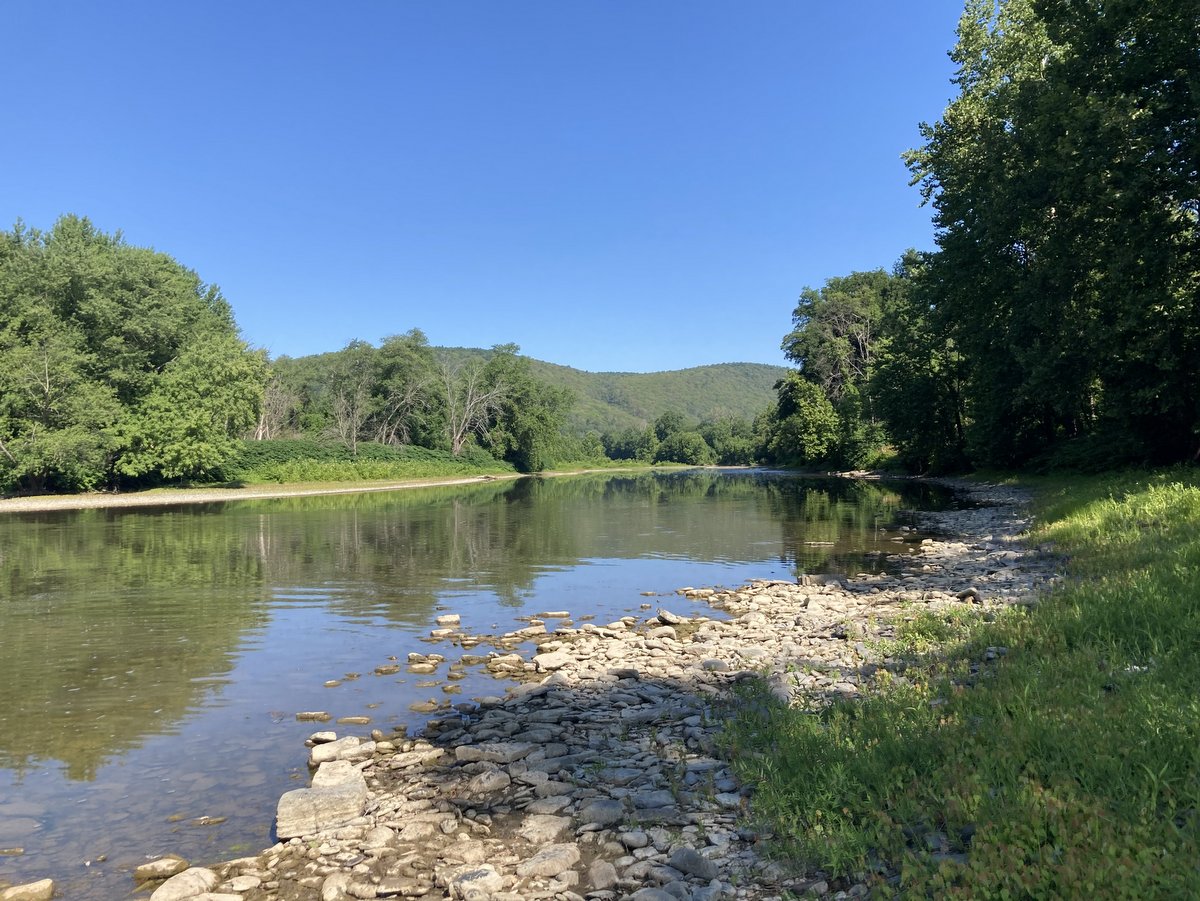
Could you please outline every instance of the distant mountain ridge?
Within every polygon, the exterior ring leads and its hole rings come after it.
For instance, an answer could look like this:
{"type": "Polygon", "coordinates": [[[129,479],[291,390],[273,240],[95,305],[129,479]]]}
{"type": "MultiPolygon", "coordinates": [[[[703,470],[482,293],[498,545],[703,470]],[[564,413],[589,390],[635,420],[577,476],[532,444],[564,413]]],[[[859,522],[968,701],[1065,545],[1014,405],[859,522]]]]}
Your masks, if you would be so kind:
{"type": "MultiPolygon", "coordinates": [[[[727,416],[750,419],[772,405],[776,399],[775,384],[787,374],[787,367],[753,363],[726,363],[651,373],[591,372],[529,358],[535,377],[551,385],[569,388],[577,399],[569,420],[571,430],[579,433],[620,431],[627,428],[642,429],[667,411],[676,411],[693,420],[702,421],[727,416]]],[[[489,351],[481,349],[434,347],[435,354],[459,359],[488,355],[489,351]]]]}

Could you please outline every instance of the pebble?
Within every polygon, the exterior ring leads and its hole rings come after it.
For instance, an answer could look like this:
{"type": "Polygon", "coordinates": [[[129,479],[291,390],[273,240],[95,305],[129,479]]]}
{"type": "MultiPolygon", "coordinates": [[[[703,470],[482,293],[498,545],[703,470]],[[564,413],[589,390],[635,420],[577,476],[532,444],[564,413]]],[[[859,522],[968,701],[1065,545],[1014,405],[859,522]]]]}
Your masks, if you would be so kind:
{"type": "MultiPolygon", "coordinates": [[[[814,575],[795,581],[758,579],[736,589],[691,587],[677,593],[712,606],[713,617],[685,618],[668,610],[573,628],[564,611],[545,612],[509,636],[469,636],[449,627],[433,630],[432,638],[492,652],[465,654],[449,667],[452,674],[485,670],[498,680],[495,694],[454,705],[432,700],[412,708],[436,716],[419,736],[373,734],[370,741],[329,732],[310,735],[311,757],[340,778],[365,781],[369,794],[360,814],[318,833],[294,836],[255,856],[219,865],[188,891],[234,893],[246,901],[324,901],[384,897],[509,901],[719,901],[761,901],[799,894],[830,896],[831,887],[816,874],[791,873],[758,857],[759,835],[739,821],[754,801],[714,752],[718,722],[708,702],[751,673],[763,673],[781,701],[809,709],[866,692],[888,661],[873,657],[874,640],[900,605],[932,610],[1029,603],[1055,576],[1051,559],[1020,549],[1014,538],[1025,526],[1018,493],[1001,486],[971,488],[988,506],[915,515],[919,526],[940,535],[897,559],[907,570],[899,576],[861,574],[845,580],[814,575]],[[559,621],[548,635],[542,619],[559,621]]],[[[412,653],[405,664],[413,671],[435,672],[447,657],[412,653]]],[[[980,665],[1003,666],[1004,647],[992,647],[980,665]]],[[[161,884],[151,901],[168,899],[161,892],[195,867],[161,884]]],[[[296,719],[328,721],[327,712],[305,711],[296,719]]],[[[444,613],[438,626],[459,626],[444,613]]]]}

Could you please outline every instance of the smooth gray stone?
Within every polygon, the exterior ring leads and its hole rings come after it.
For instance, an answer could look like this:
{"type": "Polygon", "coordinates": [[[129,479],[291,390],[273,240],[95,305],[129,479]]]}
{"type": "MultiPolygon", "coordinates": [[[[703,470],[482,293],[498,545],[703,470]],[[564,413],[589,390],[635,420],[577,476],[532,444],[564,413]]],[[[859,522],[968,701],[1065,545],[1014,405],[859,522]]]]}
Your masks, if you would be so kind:
{"type": "Polygon", "coordinates": [[[647,809],[673,807],[675,803],[675,796],[668,790],[663,789],[652,791],[635,793],[632,798],[635,807],[639,809],[647,809]]]}
{"type": "Polygon", "coordinates": [[[620,801],[603,799],[589,802],[579,808],[578,817],[581,823],[597,823],[604,827],[614,825],[624,820],[625,810],[623,805],[620,801]]]}
{"type": "Polygon", "coordinates": [[[500,764],[509,764],[527,756],[534,750],[534,745],[523,742],[491,742],[474,745],[463,745],[456,748],[455,753],[456,759],[461,762],[468,762],[485,761],[500,764]]]}
{"type": "Polygon", "coordinates": [[[668,865],[687,875],[706,880],[716,878],[718,871],[714,863],[704,857],[693,848],[678,848],[669,858],[668,865]]]}

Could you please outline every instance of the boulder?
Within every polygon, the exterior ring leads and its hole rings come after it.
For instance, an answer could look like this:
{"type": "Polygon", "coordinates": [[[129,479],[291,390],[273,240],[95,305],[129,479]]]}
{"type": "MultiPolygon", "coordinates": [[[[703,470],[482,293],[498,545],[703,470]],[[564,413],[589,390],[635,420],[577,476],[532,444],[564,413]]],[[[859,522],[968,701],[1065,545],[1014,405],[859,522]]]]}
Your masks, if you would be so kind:
{"type": "Polygon", "coordinates": [[[280,799],[277,809],[276,833],[281,840],[311,834],[341,827],[362,815],[369,797],[364,776],[347,761],[332,761],[321,765],[314,777],[312,787],[286,792],[280,799]]]}
{"type": "Polygon", "coordinates": [[[183,901],[213,890],[220,881],[218,874],[212,870],[200,867],[191,867],[170,878],[155,890],[150,897],[150,901],[183,901]]]}
{"type": "Polygon", "coordinates": [[[0,901],[50,901],[54,893],[54,882],[50,879],[43,879],[36,882],[13,886],[0,890],[0,901]]]}
{"type": "Polygon", "coordinates": [[[137,866],[134,871],[134,877],[138,882],[154,880],[166,879],[184,871],[189,867],[188,861],[178,856],[169,855],[137,866]]]}
{"type": "Polygon", "coordinates": [[[523,877],[533,876],[552,877],[558,876],[573,867],[580,859],[580,853],[576,845],[566,843],[550,845],[544,848],[531,858],[520,863],[517,867],[517,875],[523,877]]]}

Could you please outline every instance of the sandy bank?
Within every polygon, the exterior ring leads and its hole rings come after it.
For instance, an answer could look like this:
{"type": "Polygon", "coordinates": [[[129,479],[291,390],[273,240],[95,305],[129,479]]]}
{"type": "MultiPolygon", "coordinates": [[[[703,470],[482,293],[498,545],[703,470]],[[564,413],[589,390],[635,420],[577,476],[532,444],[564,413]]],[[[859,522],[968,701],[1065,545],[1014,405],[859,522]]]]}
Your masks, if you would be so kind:
{"type": "Polygon", "coordinates": [[[156,489],[126,494],[100,492],[74,495],[46,495],[0,499],[0,514],[96,508],[114,508],[177,505],[234,501],[246,499],[282,498],[401,490],[431,487],[471,484],[520,478],[521,474],[504,473],[494,475],[468,476],[377,482],[314,485],[301,483],[288,485],[259,485],[235,488],[156,489]]]}

